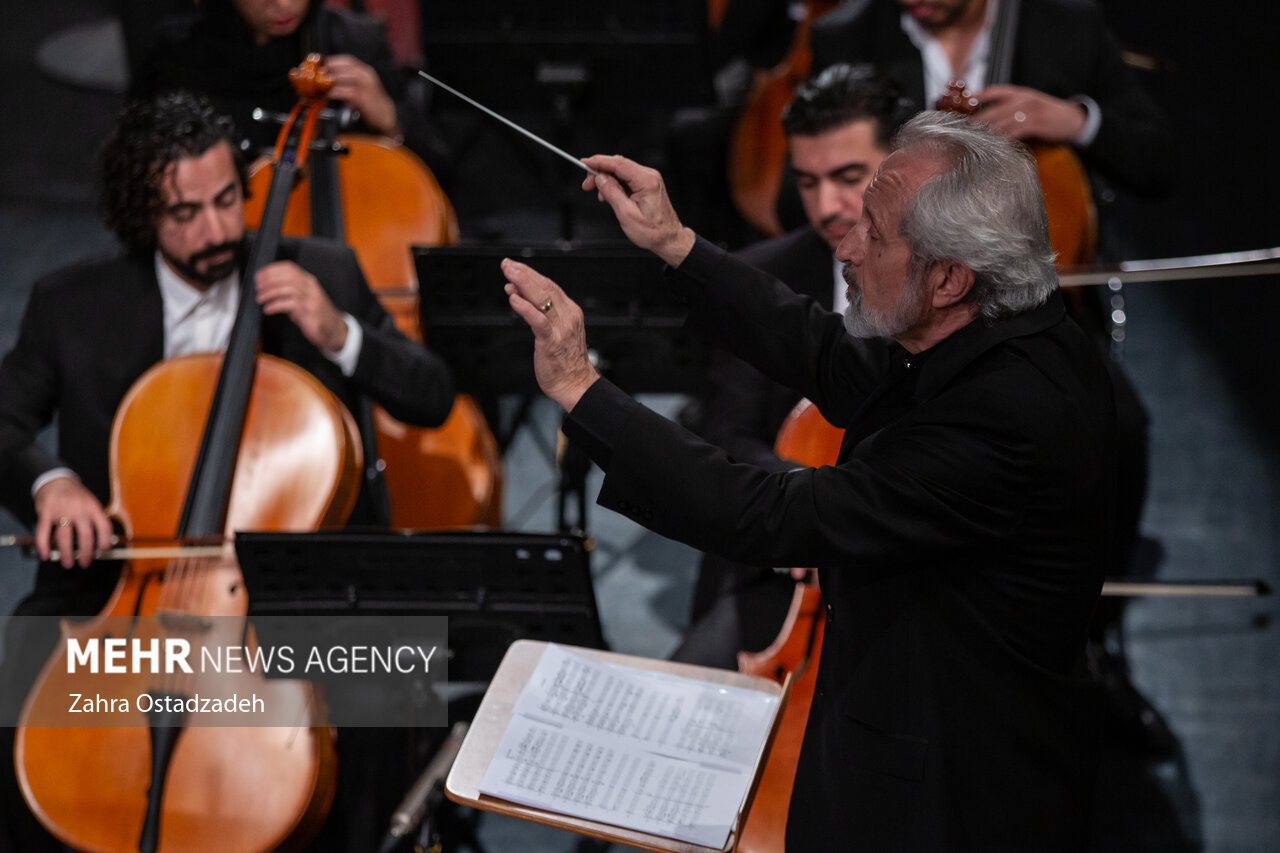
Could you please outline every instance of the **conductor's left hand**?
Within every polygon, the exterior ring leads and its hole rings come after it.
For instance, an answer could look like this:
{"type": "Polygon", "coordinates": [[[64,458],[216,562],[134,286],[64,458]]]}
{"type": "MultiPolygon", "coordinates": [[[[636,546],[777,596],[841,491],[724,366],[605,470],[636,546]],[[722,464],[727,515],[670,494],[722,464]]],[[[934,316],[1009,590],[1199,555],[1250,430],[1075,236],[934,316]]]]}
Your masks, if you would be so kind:
{"type": "Polygon", "coordinates": [[[503,259],[501,268],[508,282],[505,288],[511,307],[530,327],[534,335],[534,364],[536,378],[543,392],[567,411],[572,410],[584,393],[600,377],[588,358],[583,311],[552,281],[526,265],[509,259],[503,259]]]}

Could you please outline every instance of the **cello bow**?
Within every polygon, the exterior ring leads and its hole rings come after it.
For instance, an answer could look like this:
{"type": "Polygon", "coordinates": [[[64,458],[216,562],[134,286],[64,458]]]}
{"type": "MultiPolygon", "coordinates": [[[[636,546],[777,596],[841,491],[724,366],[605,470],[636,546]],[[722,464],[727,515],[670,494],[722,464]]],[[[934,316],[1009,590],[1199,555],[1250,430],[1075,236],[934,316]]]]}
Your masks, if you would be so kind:
{"type": "Polygon", "coordinates": [[[1168,258],[1126,261],[1110,265],[1081,265],[1065,267],[1059,270],[1059,284],[1063,287],[1075,287],[1104,284],[1228,278],[1280,274],[1280,246],[1243,251],[1168,258]]]}

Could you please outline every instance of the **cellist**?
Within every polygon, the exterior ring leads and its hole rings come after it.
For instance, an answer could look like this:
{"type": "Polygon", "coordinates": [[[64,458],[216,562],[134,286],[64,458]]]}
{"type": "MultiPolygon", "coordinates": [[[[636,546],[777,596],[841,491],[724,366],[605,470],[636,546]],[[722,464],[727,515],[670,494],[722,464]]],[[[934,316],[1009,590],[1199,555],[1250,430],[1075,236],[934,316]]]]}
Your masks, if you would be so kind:
{"type": "MultiPolygon", "coordinates": [[[[888,151],[889,139],[898,126],[915,112],[915,105],[901,97],[897,86],[870,67],[839,64],[801,84],[783,114],[783,128],[788,141],[789,156],[808,223],[786,235],[750,246],[739,254],[744,260],[773,274],[797,292],[813,297],[826,309],[842,313],[846,303],[842,266],[835,258],[834,249],[862,215],[862,192],[888,151]]],[[[734,669],[738,650],[760,650],[774,640],[792,595],[792,578],[769,567],[746,567],[706,553],[700,565],[689,630],[673,659],[734,669]]],[[[768,470],[785,471],[796,465],[773,454],[774,441],[784,418],[800,399],[795,392],[772,381],[735,356],[712,351],[706,391],[698,401],[699,434],[743,462],[759,465],[768,470]]]]}
{"type": "Polygon", "coordinates": [[[811,37],[814,73],[835,62],[870,62],[897,81],[908,97],[931,109],[952,80],[963,80],[982,106],[983,117],[999,132],[1022,141],[1071,144],[1081,155],[1087,167],[1112,183],[1144,194],[1155,194],[1172,186],[1175,168],[1167,119],[1123,60],[1115,39],[1096,4],[1040,0],[1024,0],[1015,4],[993,0],[872,0],[846,3],[814,22],[811,37]],[[990,66],[996,18],[1002,7],[1016,8],[1008,76],[995,85],[1000,72],[990,66]]]}
{"type": "MultiPolygon", "coordinates": [[[[367,394],[400,419],[427,427],[445,419],[455,397],[450,372],[440,359],[399,332],[367,286],[351,250],[323,239],[283,240],[278,260],[262,268],[251,283],[239,281],[247,240],[243,225],[244,160],[232,141],[232,124],[203,98],[175,92],[127,106],[102,150],[102,212],[126,251],[121,256],[71,266],[36,282],[14,348],[0,363],[0,477],[5,507],[33,526],[42,560],[57,547],[63,565],[42,564],[33,594],[17,608],[17,614],[93,615],[113,587],[116,573],[91,561],[112,533],[102,508],[108,497],[107,446],[113,415],[124,393],[145,370],[163,358],[224,349],[240,298],[256,298],[264,312],[262,350],[302,366],[349,406],[367,394]],[[57,453],[46,450],[35,438],[56,414],[58,420],[57,453]]],[[[40,667],[56,637],[44,649],[7,645],[6,667],[40,667]]],[[[26,815],[7,769],[5,814],[26,815]]],[[[25,838],[14,849],[39,850],[38,841],[25,838]]],[[[21,691],[3,701],[21,703],[21,691]]]]}

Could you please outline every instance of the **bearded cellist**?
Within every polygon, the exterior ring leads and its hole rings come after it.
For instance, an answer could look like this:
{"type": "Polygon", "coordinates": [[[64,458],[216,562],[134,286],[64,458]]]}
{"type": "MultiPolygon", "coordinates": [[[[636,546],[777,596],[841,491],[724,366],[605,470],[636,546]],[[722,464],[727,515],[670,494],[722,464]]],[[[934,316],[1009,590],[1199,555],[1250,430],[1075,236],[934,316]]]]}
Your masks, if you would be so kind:
{"type": "MultiPolygon", "coordinates": [[[[349,407],[366,394],[404,422],[435,427],[447,417],[455,394],[450,374],[442,360],[399,332],[367,286],[353,253],[340,244],[313,239],[283,241],[277,261],[262,268],[250,283],[239,280],[247,242],[243,225],[244,161],[232,142],[232,124],[201,97],[175,93],[128,105],[102,150],[102,213],[126,250],[121,256],[74,265],[36,282],[13,350],[0,363],[0,485],[4,507],[32,526],[42,560],[56,547],[62,563],[41,565],[33,592],[15,613],[85,616],[98,612],[114,585],[116,572],[92,563],[95,551],[106,545],[112,529],[103,509],[108,497],[107,447],[113,416],[122,396],[142,373],[162,358],[225,349],[240,298],[256,298],[264,312],[262,350],[301,365],[349,407]],[[35,437],[57,415],[57,452],[48,451],[35,437]]],[[[39,668],[57,639],[38,640],[26,636],[6,645],[6,686],[16,683],[14,668],[39,668]]],[[[43,834],[29,817],[7,769],[4,813],[27,823],[6,849],[40,850],[43,834]]],[[[6,691],[3,702],[22,703],[22,691],[6,691]]],[[[4,708],[6,721],[16,719],[16,708],[4,708]]],[[[359,521],[363,496],[352,518],[359,521]]]]}

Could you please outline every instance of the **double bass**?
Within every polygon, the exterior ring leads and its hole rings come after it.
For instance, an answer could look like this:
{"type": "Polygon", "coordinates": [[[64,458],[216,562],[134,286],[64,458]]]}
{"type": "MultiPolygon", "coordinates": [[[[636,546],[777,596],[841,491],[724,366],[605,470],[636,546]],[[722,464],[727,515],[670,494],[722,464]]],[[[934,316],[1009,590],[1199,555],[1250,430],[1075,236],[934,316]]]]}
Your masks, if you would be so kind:
{"type": "MultiPolygon", "coordinates": [[[[113,675],[68,672],[67,642],[128,638],[145,646],[177,638],[198,652],[204,646],[254,645],[244,586],[229,545],[218,558],[137,559],[125,564],[109,602],[92,621],[62,625],[63,639],[26,699],[16,735],[14,757],[19,784],[32,812],[56,837],[78,849],[111,853],[178,853],[210,850],[254,853],[304,843],[322,823],[333,797],[337,774],[331,733],[310,685],[247,672],[236,677],[234,692],[260,694],[278,726],[188,725],[183,705],[208,685],[201,670],[113,675]],[[41,726],[42,721],[66,720],[67,696],[74,693],[99,694],[124,703],[110,727],[41,726]]],[[[342,525],[358,491],[361,451],[351,414],[317,379],[289,362],[257,354],[262,313],[255,299],[242,297],[226,354],[189,355],[160,362],[137,380],[119,406],[110,437],[111,513],[133,539],[222,539],[237,529],[303,530],[342,525]]],[[[281,216],[296,163],[283,158],[270,191],[262,227],[249,255],[244,281],[275,258],[281,216]]],[[[327,87],[322,75],[297,79],[307,109],[296,158],[302,160],[327,87]]],[[[218,691],[229,686],[219,674],[218,691]]]]}
{"type": "MultiPolygon", "coordinates": [[[[412,260],[411,246],[456,244],[459,228],[451,204],[428,167],[404,146],[379,136],[337,132],[332,121],[323,127],[323,140],[285,211],[283,233],[293,236],[319,235],[350,244],[373,291],[407,337],[422,341],[418,313],[417,275],[412,260]]],[[[473,398],[460,395],[444,424],[437,428],[420,428],[397,421],[376,404],[358,415],[363,434],[377,437],[365,446],[386,482],[390,506],[383,511],[394,529],[430,529],[501,525],[502,464],[497,442],[473,398]]],[[[262,210],[254,201],[273,174],[268,163],[259,163],[251,173],[245,224],[256,228],[262,210]]]]}

